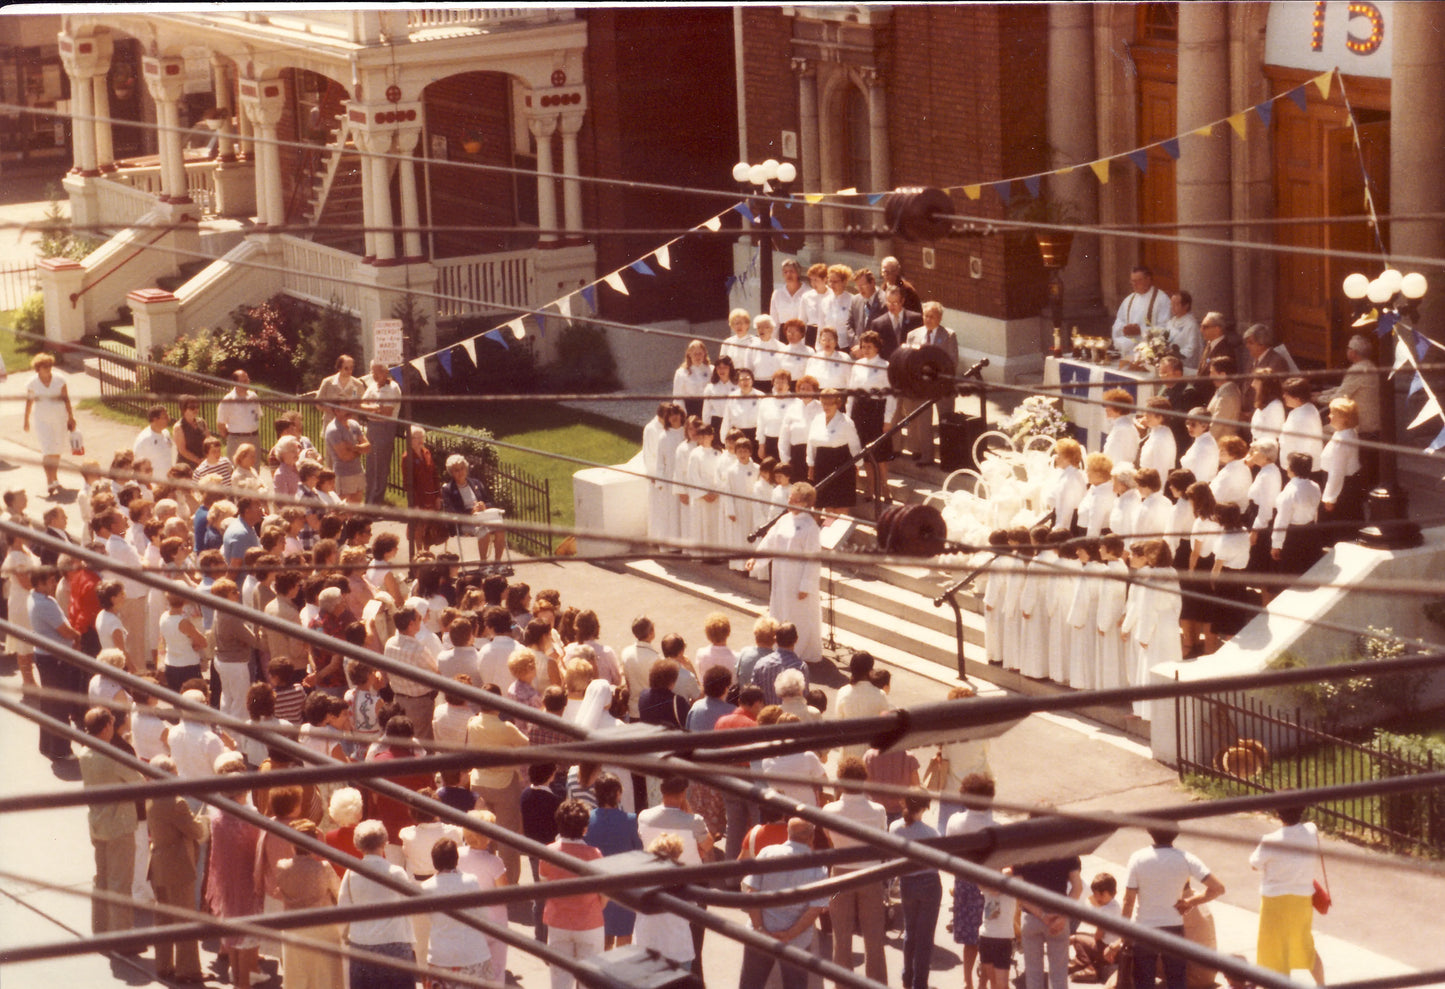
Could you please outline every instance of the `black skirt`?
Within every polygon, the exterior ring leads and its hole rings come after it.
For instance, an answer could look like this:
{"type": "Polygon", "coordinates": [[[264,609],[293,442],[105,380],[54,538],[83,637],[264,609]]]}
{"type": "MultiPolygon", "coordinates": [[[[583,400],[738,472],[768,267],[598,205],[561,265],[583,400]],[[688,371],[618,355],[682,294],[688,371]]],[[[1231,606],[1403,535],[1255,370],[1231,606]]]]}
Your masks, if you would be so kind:
{"type": "Polygon", "coordinates": [[[1319,515],[1322,544],[1331,547],[1336,543],[1353,539],[1358,528],[1364,524],[1366,489],[1363,470],[1347,476],[1344,480],[1333,511],[1325,511],[1322,505],[1319,515]]]}
{"type": "Polygon", "coordinates": [[[1318,560],[1321,552],[1319,539],[1318,526],[1313,525],[1290,525],[1286,530],[1281,551],[1281,557],[1276,563],[1275,572],[1293,576],[1302,575],[1318,560]]]}
{"type": "Polygon", "coordinates": [[[1193,571],[1186,570],[1180,573],[1181,590],[1187,592],[1183,598],[1181,608],[1181,621],[1190,621],[1202,623],[1212,623],[1216,616],[1215,603],[1208,597],[1193,596],[1198,594],[1209,595],[1213,590],[1212,570],[1214,562],[1213,554],[1206,557],[1200,557],[1193,571]]]}
{"type": "Polygon", "coordinates": [[[816,506],[820,508],[845,509],[851,510],[855,507],[856,489],[856,470],[845,471],[842,476],[827,484],[820,483],[831,473],[851,460],[851,454],[847,445],[836,447],[821,447],[816,450],[814,472],[818,482],[816,506]]]}
{"type": "Polygon", "coordinates": [[[695,416],[701,417],[704,400],[702,397],[685,397],[682,402],[686,415],[690,417],[695,416]]]}
{"type": "Polygon", "coordinates": [[[1249,553],[1248,572],[1255,575],[1267,575],[1274,572],[1275,564],[1271,555],[1271,547],[1273,531],[1270,527],[1260,530],[1251,530],[1257,534],[1254,541],[1251,545],[1249,553]]]}
{"type": "Polygon", "coordinates": [[[778,460],[780,455],[779,446],[779,438],[776,436],[764,436],[762,443],[762,457],[778,460]]]}
{"type": "MultiPolygon", "coordinates": [[[[887,402],[886,398],[870,398],[858,397],[854,404],[852,418],[862,444],[866,446],[878,439],[886,428],[885,415],[887,402]]],[[[894,457],[893,443],[889,442],[874,448],[870,456],[880,462],[891,461],[894,457]]]]}
{"type": "Polygon", "coordinates": [[[1214,604],[1215,615],[1211,623],[1211,631],[1217,634],[1229,636],[1236,635],[1256,612],[1241,606],[1247,604],[1258,604],[1257,596],[1240,579],[1248,571],[1236,569],[1224,568],[1214,586],[1214,593],[1217,600],[1214,604]]]}

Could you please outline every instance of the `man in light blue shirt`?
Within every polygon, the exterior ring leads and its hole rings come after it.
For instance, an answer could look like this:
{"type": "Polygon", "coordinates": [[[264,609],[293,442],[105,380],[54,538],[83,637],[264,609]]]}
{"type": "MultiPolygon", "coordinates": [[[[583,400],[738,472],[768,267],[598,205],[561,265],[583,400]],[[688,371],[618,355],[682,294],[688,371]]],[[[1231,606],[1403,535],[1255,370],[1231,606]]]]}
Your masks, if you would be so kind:
{"type": "Polygon", "coordinates": [[[255,528],[261,521],[264,516],[264,504],[258,499],[250,497],[242,497],[237,501],[238,515],[228,523],[223,535],[222,553],[232,574],[237,574],[240,569],[247,549],[261,545],[255,528]]]}
{"type": "MultiPolygon", "coordinates": [[[[753,929],[806,952],[812,948],[816,921],[827,910],[828,900],[825,896],[801,903],[748,909],[753,929]]],[[[784,871],[745,876],[742,881],[743,892],[768,892],[788,890],[823,880],[828,874],[821,865],[784,871]]],[[[755,857],[760,861],[811,854],[814,829],[812,824],[800,818],[791,818],[788,823],[788,841],[762,849],[755,857]]],[[[772,955],[745,946],[739,981],[739,989],[752,989],[766,984],[777,960],[772,955]]],[[[781,970],[783,989],[807,989],[808,973],[784,963],[781,970]]]]}

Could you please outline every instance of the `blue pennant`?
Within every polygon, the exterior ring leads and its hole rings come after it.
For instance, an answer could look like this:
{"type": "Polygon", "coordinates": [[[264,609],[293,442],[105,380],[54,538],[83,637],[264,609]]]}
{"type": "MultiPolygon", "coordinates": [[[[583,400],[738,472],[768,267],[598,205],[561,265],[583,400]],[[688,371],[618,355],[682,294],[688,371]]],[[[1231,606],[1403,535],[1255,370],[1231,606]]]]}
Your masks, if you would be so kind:
{"type": "Polygon", "coordinates": [[[1037,175],[1024,177],[1023,182],[1030,196],[1034,198],[1038,198],[1041,186],[1041,176],[1037,175]]]}
{"type": "Polygon", "coordinates": [[[732,208],[746,219],[751,224],[756,222],[755,215],[746,202],[739,202],[732,208]]]}
{"type": "Polygon", "coordinates": [[[1398,314],[1391,312],[1385,312],[1380,315],[1376,328],[1377,335],[1383,337],[1388,336],[1398,321],[1398,314]]]}
{"type": "Polygon", "coordinates": [[[1300,111],[1304,112],[1307,108],[1307,93],[1305,85],[1302,84],[1288,91],[1287,96],[1296,104],[1300,111]]]}
{"type": "Polygon", "coordinates": [[[770,216],[770,221],[773,228],[780,231],[784,229],[779,217],[775,214],[770,216]]]}
{"type": "Polygon", "coordinates": [[[1178,137],[1167,139],[1161,142],[1160,146],[1173,160],[1178,160],[1180,156],[1180,143],[1178,137]]]}
{"type": "Polygon", "coordinates": [[[1415,331],[1415,351],[1418,360],[1423,361],[1428,357],[1431,348],[1431,345],[1427,337],[1418,331],[1415,331]]]}
{"type": "Polygon", "coordinates": [[[869,205],[876,205],[883,197],[884,193],[874,193],[876,194],[869,195],[867,199],[869,205]]]}
{"type": "Polygon", "coordinates": [[[791,209],[795,204],[796,200],[792,198],[780,204],[783,208],[787,209],[791,209]]]}
{"type": "Polygon", "coordinates": [[[483,338],[494,341],[499,344],[505,349],[509,349],[509,346],[505,338],[505,334],[501,328],[497,328],[483,334],[483,338]]]}
{"type": "Polygon", "coordinates": [[[403,380],[404,376],[403,371],[403,365],[398,365],[398,366],[390,368],[390,375],[400,388],[403,384],[403,380]]]}
{"type": "Polygon", "coordinates": [[[448,348],[438,352],[437,356],[442,369],[448,377],[452,376],[452,351],[448,348]]]}
{"type": "Polygon", "coordinates": [[[1256,105],[1254,109],[1265,126],[1268,127],[1271,122],[1273,107],[1273,103],[1271,99],[1256,105]]]}
{"type": "Polygon", "coordinates": [[[1417,370],[1413,375],[1412,380],[1407,395],[1407,399],[1412,397],[1424,388],[1423,378],[1417,370]]]}
{"type": "Polygon", "coordinates": [[[589,285],[579,290],[590,311],[596,312],[596,289],[595,285],[589,285]]]}
{"type": "Polygon", "coordinates": [[[1427,448],[1427,452],[1432,452],[1440,449],[1445,448],[1445,429],[1442,430],[1427,448]]]}
{"type": "Polygon", "coordinates": [[[738,280],[736,276],[730,275],[725,278],[725,292],[730,294],[734,286],[738,280]]]}
{"type": "Polygon", "coordinates": [[[640,259],[630,265],[631,269],[647,276],[655,276],[655,272],[644,260],[640,259]]]}
{"type": "Polygon", "coordinates": [[[1136,149],[1129,152],[1128,156],[1140,171],[1142,173],[1147,173],[1148,167],[1148,155],[1146,149],[1136,149]]]}
{"type": "Polygon", "coordinates": [[[1011,199],[1011,180],[1007,180],[1000,182],[992,183],[991,186],[995,191],[1004,205],[1008,205],[1011,199]]]}

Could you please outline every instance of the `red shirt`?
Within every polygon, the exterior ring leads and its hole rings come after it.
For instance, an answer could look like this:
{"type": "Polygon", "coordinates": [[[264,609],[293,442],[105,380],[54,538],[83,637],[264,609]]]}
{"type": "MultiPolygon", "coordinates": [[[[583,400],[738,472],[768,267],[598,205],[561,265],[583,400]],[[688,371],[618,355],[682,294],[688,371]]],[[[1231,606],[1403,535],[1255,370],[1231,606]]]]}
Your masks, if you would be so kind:
{"type": "Polygon", "coordinates": [[[67,619],[71,627],[82,634],[93,629],[95,621],[101,609],[97,594],[97,586],[102,581],[99,574],[87,568],[82,568],[72,572],[69,578],[70,594],[69,611],[67,619]]]}
{"type": "MultiPolygon", "coordinates": [[[[758,727],[757,720],[740,708],[732,713],[720,717],[715,724],[714,730],[742,729],[758,727]]],[[[746,762],[733,764],[744,767],[750,765],[746,762]]]]}
{"type": "MultiPolygon", "coordinates": [[[[596,893],[583,893],[569,896],[548,898],[544,907],[543,922],[549,926],[564,930],[589,930],[604,927],[603,897],[596,893]]],[[[584,843],[560,838],[549,846],[581,861],[591,861],[602,858],[602,852],[595,847],[584,843]]],[[[574,878],[577,874],[547,861],[541,861],[539,866],[540,879],[545,880],[574,878]]]]}

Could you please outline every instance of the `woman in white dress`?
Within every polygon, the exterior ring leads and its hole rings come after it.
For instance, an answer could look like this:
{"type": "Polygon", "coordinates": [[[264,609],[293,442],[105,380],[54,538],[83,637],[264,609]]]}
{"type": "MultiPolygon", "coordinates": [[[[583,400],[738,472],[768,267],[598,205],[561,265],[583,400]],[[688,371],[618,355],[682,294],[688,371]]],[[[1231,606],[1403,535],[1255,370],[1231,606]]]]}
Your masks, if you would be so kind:
{"type": "Polygon", "coordinates": [[[33,426],[42,457],[42,464],[46,477],[48,495],[53,497],[61,488],[58,478],[59,459],[69,443],[69,435],[75,428],[75,421],[65,378],[54,372],[55,358],[47,353],[36,354],[30,363],[35,376],[27,385],[23,421],[23,431],[30,432],[33,426]]]}
{"type": "Polygon", "coordinates": [[[735,370],[732,360],[727,357],[721,357],[714,365],[709,382],[705,387],[702,417],[714,430],[714,446],[720,446],[723,434],[722,430],[727,401],[737,390],[735,379],[735,370]]]}
{"type": "Polygon", "coordinates": [[[684,360],[674,374],[673,385],[674,400],[682,402],[688,416],[702,416],[704,392],[712,377],[712,367],[705,344],[700,340],[693,340],[686,347],[684,360]]]}
{"type": "Polygon", "coordinates": [[[839,350],[837,331],[831,327],[819,329],[816,352],[807,362],[804,373],[818,380],[821,387],[825,389],[847,389],[851,370],[852,358],[846,353],[839,350]]]}
{"type": "Polygon", "coordinates": [[[1075,525],[1077,509],[1087,489],[1087,480],[1082,470],[1083,452],[1079,443],[1070,438],[1056,440],[1052,450],[1055,470],[1045,485],[1043,496],[1043,507],[1054,512],[1053,526],[1072,530],[1075,525]]]}
{"type": "MultiPolygon", "coordinates": [[[[1133,543],[1130,547],[1130,567],[1140,582],[1131,586],[1121,631],[1127,641],[1132,638],[1136,646],[1136,659],[1130,686],[1148,684],[1150,670],[1161,663],[1178,662],[1182,658],[1179,619],[1181,597],[1175,572],[1169,564],[1168,547],[1159,539],[1133,543]]],[[[1133,707],[1136,715],[1147,720],[1152,718],[1152,701],[1135,701],[1133,707]]]]}
{"type": "Polygon", "coordinates": [[[1031,556],[1029,533],[1026,527],[1018,526],[1008,529],[1008,541],[1010,552],[1004,574],[1000,623],[1002,628],[1002,662],[1006,669],[1017,671],[1021,669],[1021,660],[1024,643],[1023,593],[1027,583],[1029,560],[1031,556]]]}
{"type": "Polygon", "coordinates": [[[685,413],[681,406],[672,402],[664,402],[659,408],[660,428],[649,464],[647,436],[644,435],[644,468],[649,480],[649,500],[648,529],[649,539],[678,539],[679,502],[672,487],[678,449],[684,438],[685,413]]]}
{"type": "Polygon", "coordinates": [[[780,437],[787,414],[799,403],[792,395],[792,378],[788,371],[780,369],[773,374],[770,383],[771,400],[759,403],[756,435],[760,445],[760,456],[764,459],[771,458],[783,463],[780,451],[780,437]]]}

